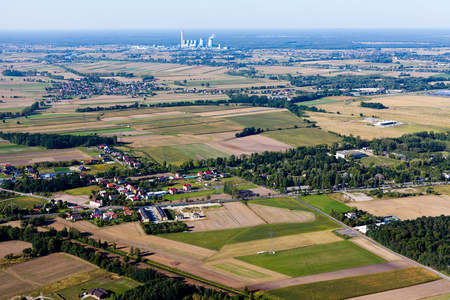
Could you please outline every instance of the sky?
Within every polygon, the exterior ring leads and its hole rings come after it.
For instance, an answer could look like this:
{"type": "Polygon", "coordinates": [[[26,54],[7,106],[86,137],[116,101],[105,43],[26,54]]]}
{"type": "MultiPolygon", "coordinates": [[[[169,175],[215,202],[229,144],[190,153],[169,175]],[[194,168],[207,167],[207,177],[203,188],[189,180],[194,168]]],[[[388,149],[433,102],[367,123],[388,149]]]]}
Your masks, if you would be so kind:
{"type": "Polygon", "coordinates": [[[448,15],[450,8],[450,1],[444,0],[281,0],[114,0],[0,0],[1,5],[0,30],[93,30],[116,29],[299,29],[322,28],[350,28],[354,29],[379,28],[450,28],[450,19],[448,15]]]}

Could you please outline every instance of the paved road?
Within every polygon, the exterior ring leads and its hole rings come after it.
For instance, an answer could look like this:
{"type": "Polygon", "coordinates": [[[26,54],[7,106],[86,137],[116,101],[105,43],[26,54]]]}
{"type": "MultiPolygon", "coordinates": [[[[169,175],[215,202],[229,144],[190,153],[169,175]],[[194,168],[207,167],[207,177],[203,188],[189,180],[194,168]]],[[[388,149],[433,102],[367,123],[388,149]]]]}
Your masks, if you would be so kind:
{"type": "Polygon", "coordinates": [[[308,207],[330,219],[339,224],[343,227],[354,232],[356,236],[359,236],[372,243],[397,256],[400,258],[405,260],[430,272],[448,281],[450,281],[450,277],[438,271],[426,266],[395,252],[384,246],[378,243],[372,239],[361,233],[355,230],[336,219],[323,212],[295,196],[293,196],[294,198],[300,202],[308,207]]]}

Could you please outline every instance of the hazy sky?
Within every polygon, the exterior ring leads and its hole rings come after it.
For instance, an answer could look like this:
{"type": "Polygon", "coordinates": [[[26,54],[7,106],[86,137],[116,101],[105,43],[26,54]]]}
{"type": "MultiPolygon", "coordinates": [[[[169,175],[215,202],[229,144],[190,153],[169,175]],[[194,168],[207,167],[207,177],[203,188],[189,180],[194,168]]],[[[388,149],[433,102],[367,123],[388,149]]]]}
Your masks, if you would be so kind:
{"type": "Polygon", "coordinates": [[[142,29],[154,29],[231,28],[296,28],[300,29],[305,28],[450,28],[450,1],[445,0],[278,0],[122,0],[1,0],[0,30],[45,29],[142,29]]]}

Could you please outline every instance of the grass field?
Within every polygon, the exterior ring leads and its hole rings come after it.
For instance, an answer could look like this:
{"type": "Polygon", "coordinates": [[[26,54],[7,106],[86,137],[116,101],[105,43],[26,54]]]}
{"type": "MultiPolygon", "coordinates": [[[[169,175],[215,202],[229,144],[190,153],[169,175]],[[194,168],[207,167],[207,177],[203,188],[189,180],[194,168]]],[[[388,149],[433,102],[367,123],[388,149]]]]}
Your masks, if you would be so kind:
{"type": "Polygon", "coordinates": [[[249,203],[275,207],[288,209],[292,210],[313,211],[301,203],[293,198],[289,197],[281,197],[277,198],[272,198],[253,200],[247,202],[249,203]]]}
{"type": "Polygon", "coordinates": [[[264,132],[263,135],[276,140],[296,147],[305,146],[313,146],[321,144],[330,144],[341,141],[341,138],[338,137],[323,130],[316,128],[299,128],[295,129],[277,130],[274,131],[264,132]]]}
{"type": "Polygon", "coordinates": [[[336,100],[323,98],[323,99],[314,100],[310,101],[306,101],[297,103],[299,105],[314,106],[312,105],[326,104],[330,103],[339,102],[339,100],[336,100]]]}
{"type": "Polygon", "coordinates": [[[102,134],[111,133],[122,132],[133,131],[136,129],[125,127],[117,127],[119,128],[103,129],[87,131],[80,131],[66,132],[63,134],[74,135],[85,135],[102,134]]]}
{"type": "Polygon", "coordinates": [[[305,123],[299,118],[290,112],[284,112],[278,112],[259,114],[246,115],[242,116],[227,117],[227,119],[231,121],[241,125],[245,127],[250,127],[261,128],[265,130],[268,128],[271,130],[275,130],[279,128],[292,128],[296,125],[300,127],[305,126],[305,123]]]}
{"type": "Polygon", "coordinates": [[[21,208],[28,209],[33,208],[34,205],[38,206],[47,203],[48,201],[43,199],[26,196],[19,196],[21,197],[17,197],[1,202],[4,203],[11,204],[15,206],[17,206],[21,208]]]}
{"type": "Polygon", "coordinates": [[[83,187],[66,190],[65,193],[72,195],[91,195],[89,194],[93,191],[99,191],[102,189],[98,186],[94,185],[94,186],[83,187]]]}
{"type": "Polygon", "coordinates": [[[139,148],[135,149],[146,153],[150,156],[150,157],[156,161],[161,164],[165,161],[168,163],[175,163],[180,164],[183,162],[188,161],[192,158],[191,157],[176,149],[169,146],[161,146],[159,147],[143,148],[139,148]]]}
{"type": "Polygon", "coordinates": [[[178,200],[182,198],[187,199],[185,198],[194,199],[200,197],[204,197],[208,195],[211,195],[216,194],[216,190],[214,189],[210,190],[208,190],[196,192],[185,193],[181,194],[169,195],[164,196],[164,199],[171,201],[176,200],[178,200]]]}
{"type": "Polygon", "coordinates": [[[358,267],[387,262],[385,260],[366,250],[348,241],[341,241],[332,243],[312,246],[280,251],[273,254],[260,254],[238,257],[242,261],[252,264],[274,271],[293,277],[305,276],[310,275],[358,267]]]}
{"type": "Polygon", "coordinates": [[[335,211],[343,213],[350,211],[351,207],[348,206],[340,202],[333,199],[326,195],[311,195],[302,197],[300,199],[315,207],[328,214],[332,208],[335,211]]]}
{"type": "Polygon", "coordinates": [[[198,160],[212,158],[222,157],[226,157],[229,156],[225,153],[204,144],[196,143],[197,144],[176,145],[171,147],[178,151],[183,153],[183,154],[188,156],[194,160],[198,160]]]}
{"type": "Polygon", "coordinates": [[[385,164],[390,164],[396,162],[398,162],[398,160],[393,159],[385,157],[375,156],[372,156],[368,157],[364,157],[358,160],[365,166],[369,166],[373,163],[374,166],[385,164]]]}
{"type": "Polygon", "coordinates": [[[38,151],[43,151],[46,149],[42,147],[30,147],[22,145],[18,145],[9,143],[3,143],[1,144],[0,145],[0,155],[9,155],[19,153],[28,153],[38,151]]]}
{"type": "Polygon", "coordinates": [[[338,225],[322,215],[316,214],[316,220],[312,222],[300,223],[292,223],[272,224],[262,225],[251,227],[222,230],[199,232],[187,232],[162,235],[160,236],[162,237],[202,247],[213,250],[220,250],[223,245],[244,242],[265,239],[270,235],[272,229],[275,238],[283,236],[326,230],[340,227],[338,225]]]}
{"type": "Polygon", "coordinates": [[[437,276],[419,267],[410,268],[397,270],[372,274],[344,278],[335,280],[323,281],[273,290],[262,293],[266,297],[273,300],[284,299],[327,299],[334,300],[345,299],[405,287],[437,280],[437,276]]]}

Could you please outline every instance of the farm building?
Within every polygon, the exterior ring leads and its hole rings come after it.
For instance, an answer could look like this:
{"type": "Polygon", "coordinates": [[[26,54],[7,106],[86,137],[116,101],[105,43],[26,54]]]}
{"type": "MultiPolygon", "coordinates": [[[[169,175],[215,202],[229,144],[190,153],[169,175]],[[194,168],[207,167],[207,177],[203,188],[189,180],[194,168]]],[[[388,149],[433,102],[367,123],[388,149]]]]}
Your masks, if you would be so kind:
{"type": "Polygon", "coordinates": [[[357,150],[345,150],[341,151],[337,151],[335,156],[338,160],[340,158],[345,159],[350,157],[357,158],[361,158],[365,156],[365,154],[357,150]]]}
{"type": "Polygon", "coordinates": [[[397,121],[387,120],[385,121],[381,121],[376,123],[377,126],[387,126],[396,125],[398,124],[397,121]]]}
{"type": "Polygon", "coordinates": [[[109,294],[105,289],[101,288],[92,288],[88,291],[88,295],[89,295],[97,299],[103,299],[107,298],[108,294],[109,294]]]}

